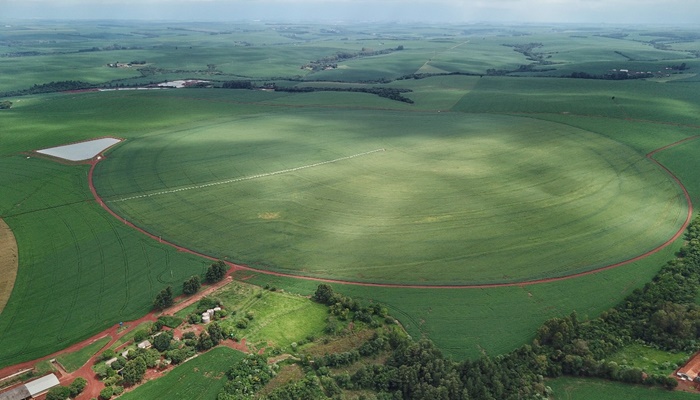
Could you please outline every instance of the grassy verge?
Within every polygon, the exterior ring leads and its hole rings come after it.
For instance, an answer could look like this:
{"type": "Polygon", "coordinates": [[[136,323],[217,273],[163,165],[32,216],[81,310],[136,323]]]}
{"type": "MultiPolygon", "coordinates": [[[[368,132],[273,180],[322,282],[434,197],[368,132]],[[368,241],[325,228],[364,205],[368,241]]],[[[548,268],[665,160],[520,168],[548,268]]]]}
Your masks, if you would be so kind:
{"type": "Polygon", "coordinates": [[[59,363],[69,372],[77,371],[81,367],[94,355],[108,343],[112,338],[108,336],[100,339],[78,351],[61,355],[56,358],[59,363]]]}

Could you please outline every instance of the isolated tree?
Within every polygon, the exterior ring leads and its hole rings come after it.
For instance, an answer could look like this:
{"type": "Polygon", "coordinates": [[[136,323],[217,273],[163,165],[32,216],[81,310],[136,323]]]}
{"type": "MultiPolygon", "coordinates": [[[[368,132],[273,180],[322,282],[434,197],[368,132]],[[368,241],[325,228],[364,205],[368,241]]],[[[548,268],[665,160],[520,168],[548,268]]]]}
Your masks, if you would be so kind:
{"type": "Polygon", "coordinates": [[[154,301],[153,307],[158,310],[162,310],[169,307],[173,305],[174,301],[173,290],[172,292],[172,287],[168,286],[168,287],[159,292],[154,301]]]}
{"type": "Polygon", "coordinates": [[[201,287],[201,284],[199,276],[195,275],[183,282],[183,293],[187,295],[191,295],[197,293],[201,287]]]}
{"type": "Polygon", "coordinates": [[[227,270],[226,264],[220,260],[210,265],[206,273],[206,280],[211,283],[221,281],[225,277],[227,270]]]}
{"type": "Polygon", "coordinates": [[[12,106],[12,102],[6,100],[4,101],[0,101],[0,109],[10,109],[12,106]]]}
{"type": "Polygon", "coordinates": [[[319,284],[316,291],[314,295],[315,300],[323,304],[329,304],[334,295],[333,290],[330,285],[326,284],[319,284]]]}

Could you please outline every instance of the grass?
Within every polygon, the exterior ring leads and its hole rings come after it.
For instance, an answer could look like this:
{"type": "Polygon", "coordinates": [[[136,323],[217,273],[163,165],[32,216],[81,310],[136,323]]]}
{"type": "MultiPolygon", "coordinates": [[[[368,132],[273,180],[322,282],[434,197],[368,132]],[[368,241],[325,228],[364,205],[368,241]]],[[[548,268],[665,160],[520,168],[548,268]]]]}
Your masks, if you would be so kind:
{"type": "Polygon", "coordinates": [[[692,355],[692,353],[672,353],[652,348],[639,344],[633,344],[622,349],[609,357],[609,361],[614,361],[621,365],[626,365],[639,368],[648,373],[670,375],[679,367],[685,364],[692,355]]]}
{"type": "Polygon", "coordinates": [[[99,352],[112,338],[108,336],[103,338],[99,339],[85,347],[75,352],[63,354],[57,357],[56,359],[69,373],[77,370],[85,364],[91,357],[99,352]]]}
{"type": "Polygon", "coordinates": [[[147,399],[151,400],[180,398],[196,400],[214,399],[227,381],[225,374],[232,365],[244,358],[244,354],[226,347],[217,347],[177,367],[162,377],[144,384],[134,390],[124,394],[120,398],[125,400],[132,399],[147,399]]]}
{"type": "Polygon", "coordinates": [[[548,385],[553,389],[554,393],[553,399],[558,400],[605,400],[609,399],[622,400],[652,400],[656,399],[685,400],[691,400],[696,398],[698,394],[676,391],[670,391],[657,388],[653,388],[595,379],[569,378],[560,378],[548,381],[548,385]]]}
{"type": "Polygon", "coordinates": [[[265,347],[287,347],[293,342],[298,342],[309,336],[320,336],[325,326],[325,320],[328,314],[327,307],[316,303],[305,297],[281,292],[264,291],[252,285],[235,282],[227,285],[224,289],[217,291],[216,295],[223,303],[226,309],[235,310],[236,314],[229,317],[220,323],[225,326],[230,326],[237,330],[236,336],[240,339],[246,339],[248,343],[255,344],[265,347]],[[248,313],[252,313],[253,318],[248,321],[247,329],[237,329],[236,322],[245,318],[248,313]]]}

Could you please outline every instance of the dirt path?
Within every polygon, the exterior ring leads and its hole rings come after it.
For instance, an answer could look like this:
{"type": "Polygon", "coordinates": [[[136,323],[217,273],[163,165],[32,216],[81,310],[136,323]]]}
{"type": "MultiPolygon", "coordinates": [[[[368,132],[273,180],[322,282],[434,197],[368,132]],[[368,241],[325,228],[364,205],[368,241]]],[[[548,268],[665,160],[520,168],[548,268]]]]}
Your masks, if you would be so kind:
{"type": "Polygon", "coordinates": [[[18,266],[18,249],[16,241],[12,232],[7,224],[0,218],[0,314],[10,298],[17,274],[18,266]]]}
{"type": "MultiPolygon", "coordinates": [[[[658,252],[666,247],[682,236],[692,218],[693,208],[689,193],[678,177],[673,174],[670,170],[652,157],[659,152],[698,138],[700,135],[695,135],[675,142],[652,151],[646,154],[646,158],[666,172],[682,191],[688,206],[686,218],[683,224],[673,236],[657,247],[635,257],[599,268],[583,272],[556,277],[507,283],[452,285],[425,285],[378,283],[351,281],[311,277],[307,276],[283,273],[258,269],[243,265],[227,262],[231,273],[240,270],[250,271],[267,275],[300,279],[326,283],[331,283],[371,287],[429,289],[478,289],[487,288],[523,286],[553,282],[585,276],[608,270],[638,261],[658,252]]],[[[216,262],[216,258],[175,244],[156,236],[124,219],[109,208],[97,193],[93,183],[93,174],[95,167],[99,161],[106,158],[102,156],[93,160],[88,176],[90,190],[99,205],[116,218],[128,226],[162,243],[170,246],[180,251],[199,256],[216,262]]]]}
{"type": "MultiPolygon", "coordinates": [[[[172,315],[194,303],[231,282],[232,278],[228,276],[225,280],[206,286],[194,296],[181,296],[176,299],[177,303],[163,312],[152,312],[136,320],[123,323],[126,328],[120,329],[118,324],[91,337],[62,350],[40,358],[0,369],[0,380],[25,369],[32,369],[37,362],[53,359],[60,355],[77,351],[109,335],[112,339],[106,344],[79,369],[71,373],[59,368],[57,374],[62,385],[67,386],[77,377],[84,377],[88,382],[86,389],[77,399],[84,399],[97,398],[104,385],[95,375],[92,368],[96,360],[104,350],[108,349],[126,334],[134,330],[142,323],[156,321],[160,315],[172,315]]],[[[238,343],[231,341],[223,345],[242,351],[247,352],[245,341],[238,343]]],[[[233,268],[228,272],[234,272],[233,268]]]]}

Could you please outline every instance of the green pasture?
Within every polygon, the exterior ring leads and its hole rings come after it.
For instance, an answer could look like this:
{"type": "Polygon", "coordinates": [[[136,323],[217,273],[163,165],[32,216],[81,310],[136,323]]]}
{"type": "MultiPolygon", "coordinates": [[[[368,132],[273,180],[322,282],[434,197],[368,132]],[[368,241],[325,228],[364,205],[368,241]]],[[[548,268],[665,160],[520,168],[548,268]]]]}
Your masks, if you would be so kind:
{"type": "Polygon", "coordinates": [[[214,399],[227,381],[225,374],[234,364],[245,357],[244,353],[226,347],[220,346],[200,355],[168,372],[162,377],[145,383],[134,390],[126,393],[119,398],[124,399],[147,399],[151,400],[164,399],[185,399],[200,400],[214,399]]]}
{"type": "Polygon", "coordinates": [[[252,285],[235,282],[216,292],[216,297],[221,300],[227,310],[237,312],[219,323],[224,326],[230,326],[237,332],[236,336],[240,339],[246,339],[248,343],[265,347],[285,347],[302,340],[309,336],[317,337],[323,334],[328,313],[327,307],[314,302],[308,298],[293,294],[279,292],[265,291],[258,287],[252,285]],[[253,316],[246,329],[239,329],[235,324],[250,312],[253,316]]]}
{"type": "Polygon", "coordinates": [[[108,336],[104,338],[99,339],[80,350],[74,352],[61,355],[56,358],[59,363],[69,372],[72,372],[77,370],[85,364],[89,359],[100,351],[112,338],[108,336]]]}
{"type": "Polygon", "coordinates": [[[651,388],[640,385],[634,385],[597,379],[572,378],[567,377],[550,380],[546,383],[553,389],[553,399],[558,400],[652,400],[660,399],[677,400],[691,400],[697,398],[697,394],[678,391],[673,391],[657,388],[651,388]]]}
{"type": "Polygon", "coordinates": [[[625,365],[638,368],[649,374],[656,374],[669,375],[682,366],[692,357],[693,353],[673,353],[656,349],[639,344],[632,344],[611,355],[607,360],[616,362],[620,365],[625,365]]]}
{"type": "Polygon", "coordinates": [[[218,120],[167,134],[132,139],[116,148],[96,169],[96,187],[111,208],[158,236],[215,257],[283,272],[357,281],[444,284],[509,282],[572,274],[625,260],[661,245],[679,229],[687,214],[676,184],[641,155],[609,139],[564,125],[517,117],[336,110],[315,111],[297,110],[228,120],[218,120]]]}

